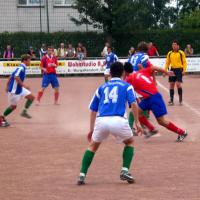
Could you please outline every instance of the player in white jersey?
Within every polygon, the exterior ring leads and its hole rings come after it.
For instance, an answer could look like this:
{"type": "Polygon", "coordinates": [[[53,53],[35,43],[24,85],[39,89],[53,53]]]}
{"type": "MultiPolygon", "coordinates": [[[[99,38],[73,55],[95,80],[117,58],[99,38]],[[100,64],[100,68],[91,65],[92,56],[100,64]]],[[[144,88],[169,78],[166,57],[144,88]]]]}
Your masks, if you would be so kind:
{"type": "Polygon", "coordinates": [[[90,142],[89,148],[86,151],[83,157],[80,173],[77,184],[81,185],[85,184],[85,179],[86,175],[94,156],[100,145],[111,133],[118,141],[124,143],[125,145],[123,153],[123,162],[122,169],[120,175],[121,180],[126,181],[129,183],[133,183],[134,179],[129,172],[129,169],[133,158],[134,152],[134,143],[133,134],[126,117],[126,107],[127,101],[130,106],[135,117],[135,126],[138,132],[143,132],[139,122],[138,117],[138,106],[137,108],[135,93],[133,87],[129,84],[121,80],[121,78],[124,72],[123,64],[119,62],[116,62],[110,66],[111,80],[101,86],[97,89],[95,94],[91,102],[90,107],[90,130],[88,134],[88,139],[90,142]]]}

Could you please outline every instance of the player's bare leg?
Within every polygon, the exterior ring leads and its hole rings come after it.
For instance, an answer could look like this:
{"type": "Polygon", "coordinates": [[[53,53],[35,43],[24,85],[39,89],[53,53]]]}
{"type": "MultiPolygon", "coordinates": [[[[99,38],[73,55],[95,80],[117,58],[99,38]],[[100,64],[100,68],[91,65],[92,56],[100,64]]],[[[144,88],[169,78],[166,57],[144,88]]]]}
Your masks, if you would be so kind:
{"type": "Polygon", "coordinates": [[[95,154],[99,147],[101,143],[96,143],[98,142],[91,141],[89,146],[88,148],[85,152],[82,159],[82,163],[79,177],[78,178],[77,184],[80,185],[84,185],[85,183],[85,179],[89,168],[91,164],[95,154]]]}
{"type": "Polygon", "coordinates": [[[174,93],[175,83],[174,82],[170,82],[170,98],[169,105],[172,106],[174,105],[174,93]]]}
{"type": "Polygon", "coordinates": [[[126,181],[130,184],[134,183],[135,181],[131,174],[130,175],[129,171],[133,157],[134,157],[134,141],[133,137],[129,139],[124,141],[125,146],[123,152],[123,163],[120,175],[120,179],[124,181],[126,181]]]}
{"type": "Polygon", "coordinates": [[[164,116],[157,118],[158,123],[162,126],[175,133],[178,134],[178,137],[176,141],[179,142],[183,141],[188,134],[187,131],[182,129],[178,127],[174,124],[171,122],[167,120],[166,120],[164,116]]]}
{"type": "Polygon", "coordinates": [[[144,112],[143,110],[139,108],[139,120],[141,124],[142,125],[146,127],[149,131],[149,133],[145,135],[146,137],[147,138],[148,138],[158,133],[158,131],[155,127],[155,126],[151,124],[149,120],[148,121],[147,117],[144,116],[144,112]]]}
{"type": "Polygon", "coordinates": [[[29,95],[25,97],[27,99],[25,105],[25,106],[21,114],[21,116],[26,118],[29,119],[32,117],[27,113],[28,110],[31,106],[35,98],[32,94],[29,95]]]}
{"type": "Polygon", "coordinates": [[[36,105],[39,105],[42,97],[44,93],[45,89],[46,88],[40,88],[42,89],[38,92],[36,105]]]}
{"type": "Polygon", "coordinates": [[[182,94],[183,96],[182,83],[180,82],[176,82],[177,90],[178,90],[179,100],[179,104],[182,105],[182,94]]]}
{"type": "Polygon", "coordinates": [[[54,105],[59,105],[58,101],[59,97],[59,87],[55,88],[54,89],[55,93],[54,94],[54,105]]]}

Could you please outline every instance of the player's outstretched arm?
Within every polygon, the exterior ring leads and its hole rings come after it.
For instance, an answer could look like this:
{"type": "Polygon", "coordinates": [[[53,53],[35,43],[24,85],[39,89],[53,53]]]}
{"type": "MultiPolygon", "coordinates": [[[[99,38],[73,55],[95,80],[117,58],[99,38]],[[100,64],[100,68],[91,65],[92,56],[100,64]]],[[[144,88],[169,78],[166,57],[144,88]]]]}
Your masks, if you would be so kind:
{"type": "Polygon", "coordinates": [[[90,129],[88,135],[88,141],[91,141],[91,139],[93,132],[95,124],[97,113],[98,112],[92,111],[90,113],[90,129]]]}
{"type": "Polygon", "coordinates": [[[134,116],[136,129],[137,129],[137,132],[143,134],[143,130],[140,124],[139,119],[139,112],[138,107],[136,102],[134,103],[132,103],[131,106],[131,110],[134,116]]]}

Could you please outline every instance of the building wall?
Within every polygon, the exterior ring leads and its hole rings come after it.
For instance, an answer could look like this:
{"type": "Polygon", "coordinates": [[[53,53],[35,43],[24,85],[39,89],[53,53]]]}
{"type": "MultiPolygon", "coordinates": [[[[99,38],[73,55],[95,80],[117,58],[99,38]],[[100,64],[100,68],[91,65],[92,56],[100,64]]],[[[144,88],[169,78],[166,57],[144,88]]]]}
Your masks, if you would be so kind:
{"type": "MultiPolygon", "coordinates": [[[[18,0],[0,0],[0,32],[17,32],[21,31],[28,32],[40,32],[40,8],[38,7],[26,7],[18,6],[18,0]]],[[[86,26],[84,25],[80,26],[76,26],[70,19],[70,16],[77,17],[78,17],[78,12],[70,7],[55,7],[54,4],[54,0],[49,0],[49,20],[50,32],[67,31],[71,32],[72,31],[86,31],[86,26]]],[[[42,18],[42,31],[47,31],[47,24],[46,5],[43,5],[45,6],[41,8],[42,18]]],[[[89,30],[93,30],[92,27],[89,27],[89,30]]]]}

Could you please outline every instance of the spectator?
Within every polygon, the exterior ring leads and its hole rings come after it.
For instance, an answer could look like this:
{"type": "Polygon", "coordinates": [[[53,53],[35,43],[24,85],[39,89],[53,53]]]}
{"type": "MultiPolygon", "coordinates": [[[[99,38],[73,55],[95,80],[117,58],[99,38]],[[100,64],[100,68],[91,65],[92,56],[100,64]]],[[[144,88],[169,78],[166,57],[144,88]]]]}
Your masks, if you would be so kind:
{"type": "Polygon", "coordinates": [[[68,46],[66,53],[66,57],[70,58],[74,58],[76,56],[76,52],[74,47],[73,47],[71,43],[69,43],[68,46]]]}
{"type": "Polygon", "coordinates": [[[47,54],[47,49],[45,44],[42,44],[42,46],[40,50],[39,51],[40,59],[44,58],[42,57],[47,54]]]}
{"type": "Polygon", "coordinates": [[[135,48],[133,47],[132,46],[129,50],[129,54],[128,55],[129,57],[135,54],[135,48]]]}
{"type": "Polygon", "coordinates": [[[147,54],[150,56],[159,56],[158,50],[157,49],[155,45],[156,44],[154,44],[151,42],[149,42],[148,46],[148,50],[147,54]]]}
{"type": "Polygon", "coordinates": [[[58,48],[57,57],[60,58],[65,58],[66,56],[66,51],[64,43],[61,43],[60,46],[60,48],[58,48]]]}
{"type": "Polygon", "coordinates": [[[87,51],[85,45],[84,47],[82,43],[78,43],[77,52],[79,52],[80,54],[80,52],[84,54],[84,58],[88,57],[87,56],[87,51]]]}
{"type": "Polygon", "coordinates": [[[77,47],[77,54],[76,55],[77,59],[82,60],[85,58],[85,55],[81,47],[77,47]]]}
{"type": "Polygon", "coordinates": [[[192,44],[187,44],[185,50],[184,51],[186,55],[186,56],[190,56],[193,55],[194,51],[193,53],[193,49],[191,45],[192,44]]]}
{"type": "Polygon", "coordinates": [[[54,46],[52,46],[53,50],[53,55],[56,57],[58,57],[58,51],[55,47],[54,49],[54,46]]]}
{"type": "Polygon", "coordinates": [[[29,51],[27,53],[29,56],[30,54],[31,60],[35,60],[36,59],[36,55],[35,51],[34,51],[32,46],[30,46],[29,51]]]}
{"type": "Polygon", "coordinates": [[[106,57],[108,54],[108,47],[111,45],[107,42],[106,41],[105,46],[102,52],[101,51],[101,55],[102,57],[106,57]]]}
{"type": "Polygon", "coordinates": [[[7,60],[12,59],[14,58],[14,54],[13,49],[11,46],[12,45],[7,45],[6,49],[4,51],[3,58],[5,59],[9,59],[7,60]]]}

